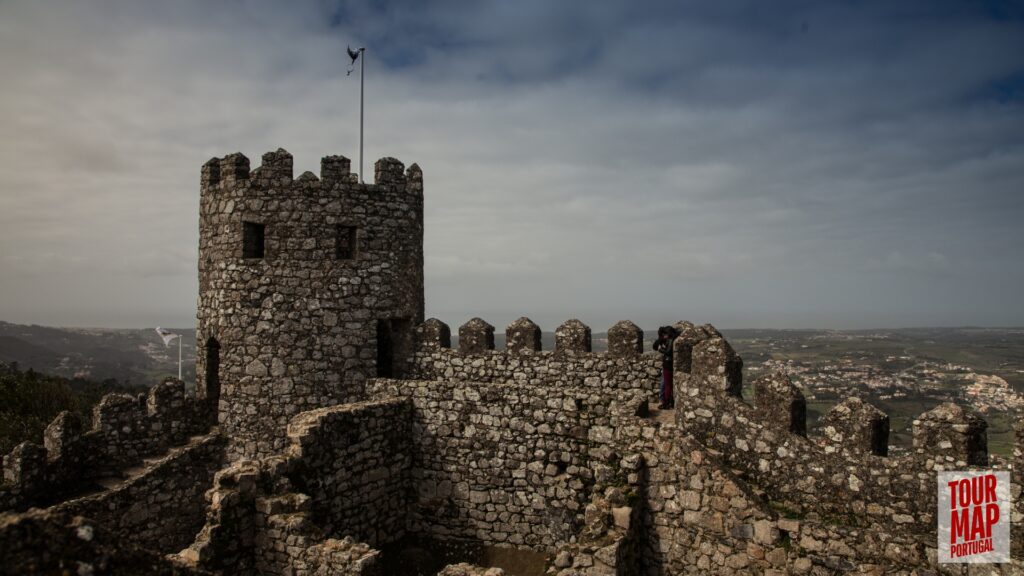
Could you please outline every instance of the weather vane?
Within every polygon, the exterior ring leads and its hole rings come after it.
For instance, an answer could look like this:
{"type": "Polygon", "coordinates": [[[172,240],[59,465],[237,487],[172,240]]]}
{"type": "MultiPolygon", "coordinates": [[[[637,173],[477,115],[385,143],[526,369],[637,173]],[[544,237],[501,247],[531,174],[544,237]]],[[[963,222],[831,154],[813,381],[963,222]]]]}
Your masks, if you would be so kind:
{"type": "Polygon", "coordinates": [[[350,64],[347,70],[347,76],[351,74],[354,70],[356,61],[359,60],[360,66],[360,117],[359,140],[359,175],[360,183],[364,182],[363,172],[364,110],[364,89],[365,67],[365,46],[354,50],[348,45],[347,52],[351,60],[350,64]]]}

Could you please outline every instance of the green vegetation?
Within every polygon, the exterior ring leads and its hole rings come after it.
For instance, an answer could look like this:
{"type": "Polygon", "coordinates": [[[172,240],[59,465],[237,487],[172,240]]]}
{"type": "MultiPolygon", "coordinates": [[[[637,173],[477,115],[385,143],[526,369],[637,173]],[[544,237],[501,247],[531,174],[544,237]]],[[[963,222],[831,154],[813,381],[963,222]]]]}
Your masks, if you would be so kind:
{"type": "Polygon", "coordinates": [[[31,370],[21,371],[16,364],[8,366],[0,363],[0,454],[6,454],[19,443],[28,440],[41,444],[44,429],[60,411],[68,410],[80,414],[87,423],[90,419],[91,409],[106,393],[129,390],[113,380],[95,382],[44,375],[31,370]]]}
{"type": "Polygon", "coordinates": [[[991,412],[984,415],[989,425],[987,432],[988,436],[988,441],[989,453],[1001,455],[1008,457],[1012,455],[1015,441],[1014,425],[1016,424],[1017,416],[1003,412],[991,412]]]}

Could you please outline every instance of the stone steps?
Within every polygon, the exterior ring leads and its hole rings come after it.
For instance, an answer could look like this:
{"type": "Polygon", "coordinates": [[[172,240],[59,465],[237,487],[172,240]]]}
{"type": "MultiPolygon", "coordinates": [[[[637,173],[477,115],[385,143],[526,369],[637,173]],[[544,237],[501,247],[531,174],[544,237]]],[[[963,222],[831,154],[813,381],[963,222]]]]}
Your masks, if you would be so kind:
{"type": "Polygon", "coordinates": [[[158,462],[164,459],[172,453],[182,448],[193,446],[201,442],[210,435],[207,433],[190,436],[185,443],[168,448],[167,450],[160,454],[149,456],[142,459],[140,464],[124,468],[118,475],[99,478],[94,480],[94,484],[103,489],[97,491],[109,491],[117,489],[145,473],[151,467],[158,462]]]}

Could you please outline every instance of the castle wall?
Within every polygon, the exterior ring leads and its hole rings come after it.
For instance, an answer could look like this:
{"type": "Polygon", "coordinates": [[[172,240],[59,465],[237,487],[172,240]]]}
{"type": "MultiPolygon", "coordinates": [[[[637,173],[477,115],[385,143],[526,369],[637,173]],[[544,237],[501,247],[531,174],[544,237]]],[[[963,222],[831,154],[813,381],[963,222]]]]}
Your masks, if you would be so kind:
{"type": "MultiPolygon", "coordinates": [[[[584,511],[584,523],[573,539],[560,543],[551,557],[550,564],[553,569],[569,571],[566,576],[578,574],[581,570],[588,574],[609,574],[632,575],[641,573],[640,552],[643,537],[641,520],[641,508],[636,505],[636,495],[640,477],[634,470],[626,474],[626,484],[619,486],[610,486],[601,491],[594,491],[584,511]]],[[[631,457],[630,462],[641,462],[638,458],[631,457]]]]}
{"type": "Polygon", "coordinates": [[[676,420],[681,429],[701,443],[721,453],[724,464],[739,471],[759,487],[779,507],[800,514],[815,513],[851,524],[883,530],[894,525],[909,531],[927,533],[934,530],[936,498],[935,470],[987,465],[984,420],[953,404],[943,404],[914,421],[914,454],[901,457],[879,456],[887,442],[888,420],[875,409],[858,401],[843,402],[825,417],[824,438],[808,438],[798,431],[807,427],[790,419],[804,417],[804,411],[790,409],[803,403],[802,396],[784,376],[770,375],[754,382],[759,394],[766,395],[753,407],[740,398],[741,374],[728,368],[736,357],[724,339],[710,336],[692,345],[691,370],[675,372],[677,401],[676,420]]]}
{"type": "Polygon", "coordinates": [[[373,546],[379,546],[401,538],[405,534],[406,512],[411,491],[412,437],[412,406],[408,401],[397,399],[374,403],[361,403],[321,409],[304,413],[293,419],[288,428],[291,445],[287,453],[296,463],[288,475],[295,489],[309,496],[316,524],[329,536],[350,537],[373,546]]]}
{"type": "Polygon", "coordinates": [[[876,526],[869,530],[848,522],[849,518],[798,512],[765,499],[755,476],[746,480],[734,474],[720,452],[703,445],[673,424],[663,424],[652,434],[644,452],[644,480],[641,484],[643,535],[641,561],[646,574],[795,574],[858,571],[874,574],[882,566],[907,573],[912,569],[935,564],[935,542],[932,533],[923,540],[907,530],[905,525],[876,526]]]}
{"type": "Polygon", "coordinates": [[[450,330],[443,322],[432,319],[417,328],[415,351],[405,375],[408,379],[470,382],[527,384],[551,389],[576,388],[615,391],[639,391],[656,396],[660,385],[661,355],[653,352],[644,353],[634,334],[642,334],[637,327],[626,347],[620,346],[612,335],[612,348],[619,347],[619,352],[612,351],[597,353],[591,351],[590,328],[575,319],[566,322],[556,330],[556,350],[541,350],[540,329],[523,317],[506,330],[508,346],[503,350],[494,350],[493,327],[477,318],[460,328],[460,348],[451,349],[450,330]],[[526,331],[531,337],[521,336],[526,331]]]}
{"type": "Polygon", "coordinates": [[[146,471],[111,490],[69,501],[52,508],[57,513],[90,518],[125,541],[161,553],[171,553],[179,551],[190,543],[205,522],[206,508],[202,494],[212,486],[214,473],[223,466],[225,439],[215,435],[209,435],[194,443],[174,450],[168,455],[148,465],[146,471]]]}
{"type": "MultiPolygon", "coordinates": [[[[915,454],[902,458],[887,458],[888,417],[854,398],[841,404],[824,419],[825,438],[806,438],[806,404],[800,391],[783,377],[771,375],[755,381],[755,406],[740,399],[743,363],[714,328],[680,323],[684,335],[676,342],[677,424],[624,416],[589,429],[585,454],[593,455],[595,447],[623,454],[639,453],[643,459],[621,458],[618,481],[641,500],[639,519],[629,521],[601,506],[599,481],[568,497],[563,506],[585,505],[583,516],[552,539],[574,532],[574,544],[558,543],[554,566],[566,574],[614,565],[619,573],[742,573],[877,570],[884,566],[908,572],[919,566],[936,566],[933,537],[934,507],[934,469],[982,464],[986,458],[983,420],[952,404],[941,406],[915,420],[915,454]],[[596,526],[608,530],[595,541],[607,543],[617,533],[614,546],[586,545],[596,526]],[[638,560],[629,561],[629,549],[627,534],[639,539],[638,560]]],[[[516,515],[504,504],[500,478],[515,477],[523,462],[489,473],[482,455],[515,453],[540,454],[529,436],[534,427],[573,420],[571,404],[558,405],[580,390],[590,391],[592,400],[608,402],[618,388],[636,389],[642,399],[651,389],[611,383],[607,376],[593,376],[572,362],[577,358],[595,359],[586,350],[537,351],[536,327],[522,318],[507,330],[527,332],[502,352],[493,351],[492,327],[476,318],[460,328],[460,350],[448,348],[448,327],[434,320],[421,327],[412,372],[433,382],[379,382],[381,395],[407,395],[414,400],[416,423],[414,474],[419,493],[410,529],[448,537],[480,538],[489,543],[506,544],[506,525],[487,520],[516,515]],[[529,402],[551,408],[537,411],[529,402]]],[[[632,359],[632,377],[641,382],[658,372],[660,361],[636,365],[635,331],[626,326],[614,343],[632,359]]],[[[571,435],[561,442],[567,454],[579,449],[571,435]]],[[[525,493],[546,493],[527,481],[525,493]]],[[[535,517],[523,524],[533,527],[546,521],[535,517]]],[[[530,462],[538,473],[547,467],[530,462]]]]}
{"type": "Polygon", "coordinates": [[[589,388],[609,390],[641,391],[651,395],[656,394],[660,383],[661,357],[653,352],[628,358],[615,358],[606,353],[561,354],[551,351],[514,354],[506,351],[487,351],[468,356],[451,349],[420,350],[415,354],[408,377],[412,379],[494,383],[513,382],[553,388],[589,388]]]}
{"type": "Polygon", "coordinates": [[[380,398],[409,398],[413,404],[412,437],[414,501],[410,507],[409,532],[444,539],[468,539],[491,545],[526,547],[547,550],[573,537],[584,523],[584,511],[594,488],[626,481],[620,470],[620,455],[608,448],[620,418],[647,407],[645,394],[638,392],[590,391],[584,388],[563,388],[512,383],[507,385],[478,382],[373,380],[369,393],[380,398]]]}
{"type": "Polygon", "coordinates": [[[785,568],[787,555],[784,551],[779,561],[777,551],[770,561],[765,558],[772,549],[772,532],[757,524],[768,517],[746,486],[724,474],[711,464],[709,455],[672,425],[660,427],[654,432],[644,459],[645,475],[641,496],[644,501],[641,520],[643,524],[642,561],[647,573],[662,574],[691,574],[726,573],[729,569],[785,568]],[[754,525],[759,527],[755,536],[754,525]]]}
{"type": "MultiPolygon", "coordinates": [[[[278,495],[256,497],[255,510],[252,519],[255,525],[253,548],[254,573],[264,576],[273,575],[302,576],[308,575],[353,576],[382,576],[377,568],[379,552],[365,543],[346,537],[342,539],[328,538],[313,520],[310,497],[300,493],[287,493],[278,495]]],[[[233,574],[246,574],[246,570],[238,570],[236,566],[228,564],[225,570],[233,574]]]]}
{"type": "Polygon", "coordinates": [[[232,457],[263,457],[286,448],[285,427],[289,419],[300,412],[360,399],[365,380],[378,374],[378,321],[396,321],[391,341],[400,350],[411,326],[423,321],[423,213],[422,174],[415,164],[406,171],[398,160],[386,158],[376,162],[375,184],[359,184],[345,157],[324,157],[319,178],[308,172],[293,180],[291,155],[280,150],[264,155],[262,166],[250,172],[248,159],[238,153],[208,162],[203,169],[200,208],[200,238],[197,388],[203,396],[219,396],[219,422],[230,439],[232,457]],[[246,223],[263,226],[247,240],[246,223]],[[251,244],[262,238],[262,248],[254,258],[251,244]]]}
{"type": "Polygon", "coordinates": [[[157,576],[185,576],[207,574],[182,565],[162,555],[124,541],[121,535],[107,530],[100,524],[85,518],[74,518],[48,510],[35,509],[25,513],[0,515],[0,576],[22,576],[26,574],[100,574],[110,576],[137,576],[142,574],[157,576]]]}
{"type": "Polygon", "coordinates": [[[831,524],[768,506],[759,488],[732,474],[719,453],[702,445],[671,422],[656,421],[643,415],[644,393],[535,386],[521,383],[374,380],[369,393],[383,398],[406,397],[413,403],[412,472],[415,493],[410,507],[409,532],[441,539],[467,539],[490,545],[526,547],[552,552],[554,566],[569,575],[575,570],[604,570],[620,574],[734,574],[775,570],[799,573],[830,566],[848,569],[881,565],[913,567],[927,562],[927,551],[909,531],[882,529],[867,532],[836,517],[831,524]]]}
{"type": "Polygon", "coordinates": [[[127,394],[108,394],[94,407],[91,425],[87,430],[77,416],[66,411],[57,416],[44,432],[44,446],[25,441],[4,458],[4,484],[0,488],[0,510],[23,510],[30,506],[46,506],[91,489],[95,479],[119,474],[123,469],[140,464],[144,458],[166,452],[170,447],[183,444],[193,435],[204,433],[210,428],[212,408],[206,401],[186,395],[183,382],[171,378],[149,389],[148,393],[135,396],[127,394]]]}
{"type": "Polygon", "coordinates": [[[410,446],[411,406],[407,400],[393,399],[336,406],[303,413],[294,418],[288,429],[289,447],[283,454],[255,461],[241,460],[216,473],[212,489],[207,493],[208,507],[204,525],[181,556],[190,565],[204,569],[229,571],[233,574],[296,575],[327,574],[351,575],[376,574],[378,552],[367,543],[388,544],[404,535],[410,491],[410,446]]]}
{"type": "Polygon", "coordinates": [[[929,532],[934,510],[934,467],[975,463],[983,454],[984,426],[953,406],[934,411],[916,422],[919,455],[904,459],[881,457],[887,443],[888,419],[875,409],[851,400],[826,417],[826,439],[806,439],[806,404],[796,386],[773,375],[756,381],[756,407],[739,400],[743,364],[715,329],[682,323],[683,335],[676,343],[677,425],[624,415],[597,421],[579,414],[578,406],[610,404],[625,391],[627,401],[642,402],[651,395],[661,357],[640,355],[635,330],[623,325],[613,339],[619,352],[599,355],[583,350],[538,351],[535,326],[521,318],[508,331],[526,331],[506,351],[493,351],[492,327],[477,318],[460,328],[460,349],[450,349],[449,328],[434,319],[421,326],[409,373],[431,381],[374,381],[370,391],[380,397],[407,396],[414,401],[414,485],[418,488],[409,531],[440,537],[471,538],[490,544],[549,548],[554,541],[566,571],[594,566],[615,557],[621,547],[596,555],[592,547],[563,544],[589,533],[587,514],[552,519],[515,506],[537,498],[545,510],[581,510],[600,500],[600,481],[586,477],[593,472],[595,450],[643,454],[635,473],[621,470],[617,480],[641,497],[638,560],[630,564],[652,573],[736,573],[772,570],[809,571],[813,565],[837,567],[926,564],[928,551],[913,534],[929,532]],[[556,479],[563,471],[542,458],[555,445],[567,459],[564,471],[579,474],[555,490],[561,501],[545,501],[547,471],[556,479]],[[537,525],[558,528],[541,536],[535,533],[537,525]],[[909,465],[921,473],[907,475],[909,465]]]}

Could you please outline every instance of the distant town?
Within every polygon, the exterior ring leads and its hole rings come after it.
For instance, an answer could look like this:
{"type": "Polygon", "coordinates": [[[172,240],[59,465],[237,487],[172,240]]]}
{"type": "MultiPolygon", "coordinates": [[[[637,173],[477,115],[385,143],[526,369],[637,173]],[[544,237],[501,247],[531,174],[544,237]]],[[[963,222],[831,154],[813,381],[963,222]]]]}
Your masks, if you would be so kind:
{"type": "Polygon", "coordinates": [[[909,446],[909,429],[918,414],[942,402],[951,401],[967,404],[984,415],[989,424],[990,451],[997,457],[1008,456],[1012,447],[1012,424],[1024,410],[1024,331],[1017,329],[954,328],[950,329],[912,329],[881,331],[794,331],[781,330],[730,331],[735,348],[744,358],[748,384],[758,374],[781,371],[802,387],[808,401],[810,426],[835,403],[846,397],[857,396],[875,405],[891,416],[893,450],[897,452],[909,446]]]}
{"type": "MultiPolygon", "coordinates": [[[[865,399],[889,400],[920,395],[946,395],[964,400],[980,412],[1018,410],[1024,407],[1024,396],[1013,390],[1004,378],[991,374],[978,374],[971,367],[949,363],[920,362],[894,373],[876,365],[860,364],[850,358],[818,365],[789,359],[787,360],[764,360],[759,367],[760,372],[782,371],[804,386],[808,400],[813,400],[826,393],[837,396],[860,392],[865,399]]],[[[909,356],[889,357],[886,362],[913,361],[909,356]]]]}

